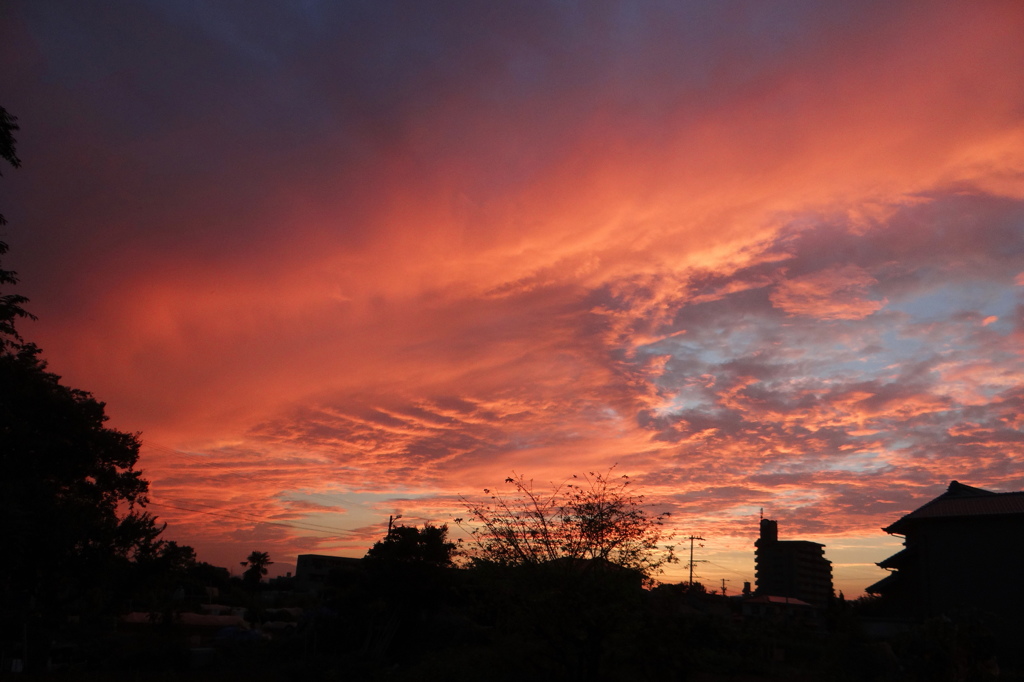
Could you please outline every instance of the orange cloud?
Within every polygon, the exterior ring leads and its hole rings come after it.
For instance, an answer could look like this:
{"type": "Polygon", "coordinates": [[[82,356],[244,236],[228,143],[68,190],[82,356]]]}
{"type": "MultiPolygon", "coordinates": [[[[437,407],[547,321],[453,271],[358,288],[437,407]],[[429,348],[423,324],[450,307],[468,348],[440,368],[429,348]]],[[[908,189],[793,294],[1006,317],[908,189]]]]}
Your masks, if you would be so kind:
{"type": "Polygon", "coordinates": [[[877,281],[862,269],[851,264],[833,269],[782,281],[774,289],[770,296],[770,302],[790,315],[801,315],[823,319],[860,319],[872,314],[883,308],[886,302],[866,298],[871,286],[877,281]]]}

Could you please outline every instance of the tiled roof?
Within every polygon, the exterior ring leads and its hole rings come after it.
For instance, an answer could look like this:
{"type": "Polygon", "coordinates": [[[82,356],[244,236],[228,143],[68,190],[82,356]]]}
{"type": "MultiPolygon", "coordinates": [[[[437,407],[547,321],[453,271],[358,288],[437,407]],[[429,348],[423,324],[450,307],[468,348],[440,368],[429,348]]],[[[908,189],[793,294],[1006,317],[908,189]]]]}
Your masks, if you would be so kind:
{"type": "Polygon", "coordinates": [[[883,593],[888,589],[892,588],[899,578],[897,573],[893,573],[883,578],[865,589],[865,592],[878,595],[883,593]]]}
{"type": "Polygon", "coordinates": [[[901,568],[906,561],[912,556],[912,550],[905,548],[904,549],[889,557],[881,562],[878,562],[876,565],[884,569],[896,569],[901,568]]]}
{"type": "Polygon", "coordinates": [[[997,493],[961,484],[956,481],[952,481],[947,492],[900,519],[883,530],[890,533],[903,533],[914,522],[926,519],[953,518],[979,516],[1024,514],[1024,492],[997,493]]]}

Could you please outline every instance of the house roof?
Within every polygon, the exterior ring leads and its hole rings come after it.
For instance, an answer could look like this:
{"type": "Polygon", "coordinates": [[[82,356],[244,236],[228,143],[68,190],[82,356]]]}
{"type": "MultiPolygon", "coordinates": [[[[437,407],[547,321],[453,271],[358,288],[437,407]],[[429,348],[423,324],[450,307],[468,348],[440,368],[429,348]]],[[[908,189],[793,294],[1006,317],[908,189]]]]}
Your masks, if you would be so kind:
{"type": "Polygon", "coordinates": [[[890,574],[865,589],[865,592],[876,595],[881,594],[890,589],[899,581],[899,573],[891,573],[890,574]]]}
{"type": "Polygon", "coordinates": [[[886,532],[901,534],[918,521],[935,519],[1024,514],[1024,492],[998,493],[965,485],[952,480],[946,492],[882,530],[886,532]]]}
{"type": "Polygon", "coordinates": [[[906,563],[915,553],[909,548],[904,548],[904,549],[876,564],[879,567],[885,569],[898,569],[904,566],[906,563]]]}

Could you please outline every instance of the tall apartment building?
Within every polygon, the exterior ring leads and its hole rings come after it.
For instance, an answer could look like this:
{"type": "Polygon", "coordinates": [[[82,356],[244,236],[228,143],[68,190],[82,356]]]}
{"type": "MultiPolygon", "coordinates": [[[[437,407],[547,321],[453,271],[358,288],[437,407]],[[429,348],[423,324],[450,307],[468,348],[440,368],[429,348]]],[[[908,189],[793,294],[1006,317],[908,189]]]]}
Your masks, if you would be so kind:
{"type": "Polygon", "coordinates": [[[779,541],[778,536],[778,523],[774,520],[762,519],[760,523],[760,537],[755,541],[756,595],[796,598],[816,606],[825,606],[833,594],[831,562],[824,557],[824,544],[808,541],[779,541]]]}

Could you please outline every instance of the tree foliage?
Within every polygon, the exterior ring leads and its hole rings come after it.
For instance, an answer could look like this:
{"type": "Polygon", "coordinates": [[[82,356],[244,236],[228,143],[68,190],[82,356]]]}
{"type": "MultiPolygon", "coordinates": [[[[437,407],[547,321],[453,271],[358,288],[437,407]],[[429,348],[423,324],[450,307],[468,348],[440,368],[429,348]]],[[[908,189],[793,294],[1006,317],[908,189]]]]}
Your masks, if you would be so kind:
{"type": "Polygon", "coordinates": [[[522,475],[513,475],[504,480],[512,489],[507,495],[484,489],[489,499],[483,502],[465,501],[471,519],[466,525],[474,540],[477,560],[505,566],[538,565],[560,560],[586,561],[599,560],[637,571],[648,579],[659,572],[665,563],[675,561],[673,546],[661,544],[670,538],[662,528],[668,512],[650,516],[644,508],[644,496],[632,492],[628,475],[613,476],[613,469],[605,473],[590,473],[581,477],[576,476],[548,491],[541,491],[522,475]]]}
{"type": "MultiPolygon", "coordinates": [[[[35,319],[23,306],[28,301],[23,295],[0,293],[0,351],[17,350],[25,345],[15,327],[15,320],[20,319],[35,319]]],[[[13,133],[20,128],[15,122],[17,118],[10,115],[4,108],[0,106],[0,156],[17,169],[20,165],[20,160],[16,154],[16,145],[13,133]]],[[[18,280],[15,272],[0,268],[0,287],[16,284],[18,280]]],[[[8,251],[7,243],[0,241],[0,257],[8,251]]],[[[7,224],[4,216],[0,212],[0,226],[7,224]]]]}
{"type": "Polygon", "coordinates": [[[369,549],[365,558],[371,561],[415,563],[444,567],[452,567],[457,545],[449,540],[447,523],[437,526],[427,523],[420,529],[414,526],[395,525],[389,528],[388,534],[369,549]]]}
{"type": "MultiPolygon", "coordinates": [[[[17,331],[15,324],[18,319],[35,319],[35,317],[24,308],[24,304],[29,300],[25,297],[17,294],[0,293],[0,352],[17,352],[23,350],[39,352],[34,345],[26,343],[17,331]]],[[[15,272],[0,268],[0,286],[17,284],[18,280],[15,272]]],[[[0,241],[0,257],[7,252],[8,248],[6,243],[0,241]]]]}
{"type": "MultiPolygon", "coordinates": [[[[139,553],[154,551],[161,529],[143,508],[147,501],[148,483],[136,469],[140,445],[138,435],[106,428],[105,406],[87,392],[62,385],[59,376],[47,371],[36,346],[20,342],[0,350],[0,463],[4,475],[0,481],[0,530],[8,550],[0,568],[11,580],[7,585],[26,585],[42,580],[58,569],[67,576],[85,574],[85,566],[95,568],[110,558],[133,559],[139,553]]],[[[64,581],[70,596],[78,588],[64,581]]]]}
{"type": "MultiPolygon", "coordinates": [[[[5,607],[24,616],[30,608],[38,615],[65,613],[77,602],[81,606],[87,594],[103,592],[108,603],[113,599],[116,577],[134,558],[159,550],[161,529],[143,508],[147,501],[148,483],[135,468],[141,447],[138,435],[107,428],[104,404],[85,391],[64,386],[57,375],[49,372],[38,347],[22,338],[15,323],[31,316],[24,308],[25,298],[2,290],[17,282],[14,272],[0,269],[0,454],[0,536],[4,544],[4,559],[0,563],[0,599],[5,607]]],[[[16,166],[19,162],[14,148],[14,118],[0,107],[0,156],[16,166]]],[[[97,614],[96,598],[91,598],[89,609],[97,614]]],[[[0,242],[0,256],[7,251],[6,244],[0,242]]]]}
{"type": "Polygon", "coordinates": [[[14,132],[20,129],[16,122],[18,118],[8,113],[6,109],[0,106],[0,157],[9,162],[12,166],[16,168],[20,167],[21,162],[16,153],[16,142],[14,136],[14,132]]]}
{"type": "Polygon", "coordinates": [[[255,550],[250,553],[245,561],[240,562],[242,566],[248,566],[247,570],[243,574],[243,581],[250,585],[258,585],[261,581],[263,576],[268,575],[268,567],[274,563],[270,558],[269,553],[255,550]]]}

